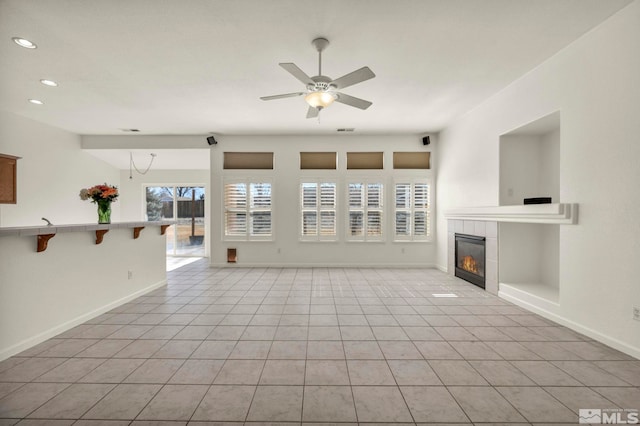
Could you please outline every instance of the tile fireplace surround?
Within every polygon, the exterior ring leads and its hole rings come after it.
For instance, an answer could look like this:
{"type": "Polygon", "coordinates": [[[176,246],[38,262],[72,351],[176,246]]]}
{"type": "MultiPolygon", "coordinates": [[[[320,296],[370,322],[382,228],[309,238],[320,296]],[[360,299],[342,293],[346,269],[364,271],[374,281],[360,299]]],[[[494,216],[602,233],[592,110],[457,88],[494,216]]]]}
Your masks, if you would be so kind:
{"type": "Polygon", "coordinates": [[[448,273],[455,276],[455,234],[463,234],[484,237],[486,238],[485,254],[486,258],[485,271],[485,290],[497,296],[498,292],[498,228],[497,221],[454,220],[449,218],[448,223],[448,273]]]}

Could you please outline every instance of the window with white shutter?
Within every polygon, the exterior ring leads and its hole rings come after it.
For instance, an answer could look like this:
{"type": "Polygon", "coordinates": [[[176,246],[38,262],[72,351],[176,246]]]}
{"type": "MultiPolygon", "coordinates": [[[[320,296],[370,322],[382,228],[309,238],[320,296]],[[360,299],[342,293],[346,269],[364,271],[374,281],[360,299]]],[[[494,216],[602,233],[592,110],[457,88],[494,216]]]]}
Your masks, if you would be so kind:
{"type": "Polygon", "coordinates": [[[302,240],[311,241],[335,240],[337,235],[336,212],[336,191],[337,187],[336,183],[328,182],[303,182],[300,187],[301,225],[300,231],[302,240]]]}
{"type": "Polygon", "coordinates": [[[380,241],[384,238],[383,229],[383,213],[384,207],[383,198],[383,184],[375,182],[350,182],[347,187],[348,189],[348,214],[347,239],[355,241],[380,241]]]}
{"type": "Polygon", "coordinates": [[[225,239],[232,240],[257,240],[272,239],[272,187],[270,182],[227,182],[224,186],[225,226],[225,239]]]}
{"type": "Polygon", "coordinates": [[[427,240],[431,238],[431,225],[430,220],[431,216],[430,205],[430,184],[425,180],[408,180],[395,182],[395,207],[394,230],[395,240],[404,241],[408,241],[427,240]]]}

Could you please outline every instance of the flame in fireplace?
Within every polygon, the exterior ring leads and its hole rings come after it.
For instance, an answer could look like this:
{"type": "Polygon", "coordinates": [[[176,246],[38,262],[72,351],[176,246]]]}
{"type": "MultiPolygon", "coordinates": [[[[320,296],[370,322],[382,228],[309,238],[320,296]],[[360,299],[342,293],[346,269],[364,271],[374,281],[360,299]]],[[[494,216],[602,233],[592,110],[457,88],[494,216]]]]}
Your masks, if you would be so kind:
{"type": "Polygon", "coordinates": [[[466,271],[478,274],[478,266],[476,260],[471,256],[468,255],[463,257],[462,262],[462,269],[466,270],[466,271]]]}

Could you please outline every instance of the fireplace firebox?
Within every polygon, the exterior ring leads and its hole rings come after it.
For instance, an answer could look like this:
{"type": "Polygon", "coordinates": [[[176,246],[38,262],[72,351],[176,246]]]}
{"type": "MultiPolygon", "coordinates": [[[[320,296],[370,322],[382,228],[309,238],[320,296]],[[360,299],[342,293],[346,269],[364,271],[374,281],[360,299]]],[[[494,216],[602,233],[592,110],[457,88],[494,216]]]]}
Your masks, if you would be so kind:
{"type": "Polygon", "coordinates": [[[455,276],[463,279],[471,283],[484,289],[485,287],[485,237],[461,234],[455,234],[455,276]]]}

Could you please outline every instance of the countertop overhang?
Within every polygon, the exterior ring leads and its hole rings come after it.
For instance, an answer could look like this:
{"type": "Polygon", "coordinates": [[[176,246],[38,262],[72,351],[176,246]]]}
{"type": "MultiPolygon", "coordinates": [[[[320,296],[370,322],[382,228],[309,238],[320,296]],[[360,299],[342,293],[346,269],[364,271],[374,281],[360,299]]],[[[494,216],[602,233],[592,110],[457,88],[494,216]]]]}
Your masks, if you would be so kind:
{"type": "Polygon", "coordinates": [[[156,226],[158,227],[174,225],[177,221],[140,221],[138,222],[116,222],[108,224],[99,224],[95,223],[89,224],[71,224],[44,226],[3,227],[0,227],[0,237],[7,236],[35,236],[45,234],[53,234],[71,232],[98,231],[99,230],[125,229],[156,226]]]}

